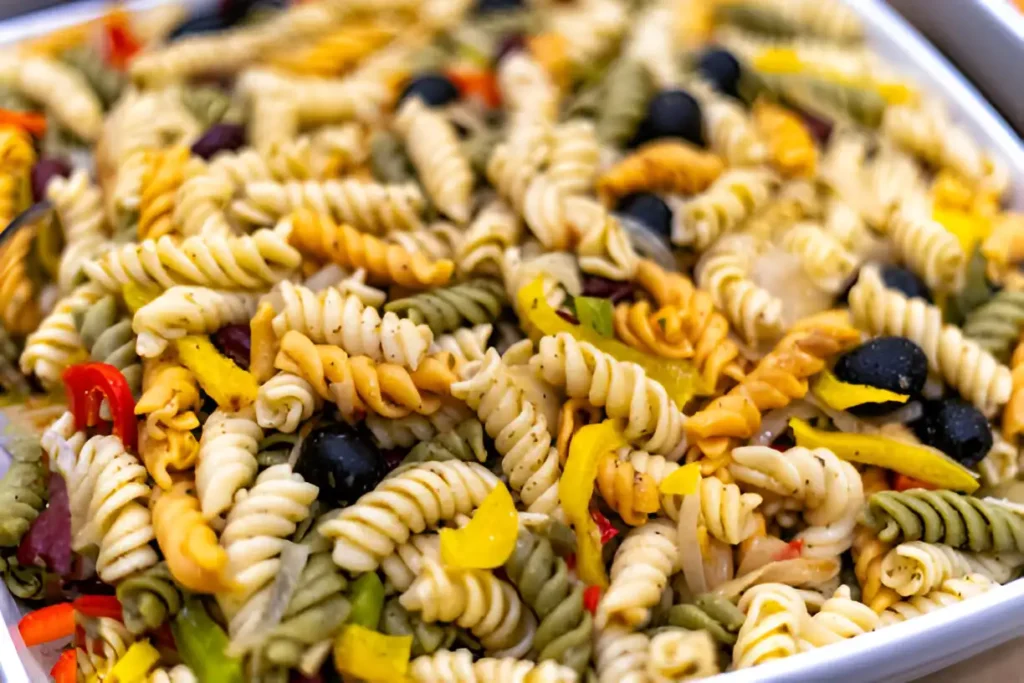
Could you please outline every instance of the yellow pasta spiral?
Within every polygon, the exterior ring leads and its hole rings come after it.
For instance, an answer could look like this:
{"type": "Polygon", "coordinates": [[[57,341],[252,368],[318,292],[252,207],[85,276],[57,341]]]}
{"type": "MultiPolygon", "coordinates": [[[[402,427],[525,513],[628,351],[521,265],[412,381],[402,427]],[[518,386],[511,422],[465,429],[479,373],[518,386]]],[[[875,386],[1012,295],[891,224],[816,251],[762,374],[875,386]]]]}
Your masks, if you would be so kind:
{"type": "Polygon", "coordinates": [[[36,287],[26,271],[27,259],[32,246],[34,230],[22,229],[11,237],[0,250],[0,318],[6,331],[13,335],[25,335],[36,329],[41,321],[41,313],[36,296],[36,287]]]}
{"type": "Polygon", "coordinates": [[[276,68],[298,74],[312,76],[337,76],[345,73],[392,38],[394,32],[376,24],[356,24],[342,27],[322,37],[311,45],[279,51],[271,54],[266,61],[276,68]]]}
{"type": "Polygon", "coordinates": [[[158,485],[165,490],[171,488],[173,482],[168,469],[185,470],[194,466],[198,453],[198,444],[191,431],[200,425],[196,412],[201,406],[198,384],[192,373],[169,355],[157,359],[144,361],[143,393],[136,405],[135,414],[146,416],[146,424],[140,435],[140,453],[148,471],[158,485]]]}
{"type": "Polygon", "coordinates": [[[618,513],[625,523],[635,527],[647,523],[648,515],[657,513],[660,508],[658,484],[653,477],[643,472],[638,472],[629,460],[621,460],[614,454],[608,454],[599,462],[596,483],[600,495],[609,506],[618,513]]]}
{"type": "Polygon", "coordinates": [[[1002,432],[1005,439],[1015,444],[1017,438],[1024,430],[1024,337],[1018,343],[1012,355],[1011,362],[1013,387],[1009,400],[1003,410],[1002,417],[1002,432]]]}
{"type": "Polygon", "coordinates": [[[570,398],[563,405],[560,412],[556,444],[560,464],[564,465],[568,456],[568,452],[572,437],[582,427],[591,424],[595,424],[600,421],[603,413],[602,409],[592,406],[585,398],[570,398]]]}
{"type": "Polygon", "coordinates": [[[638,192],[693,194],[704,191],[724,171],[724,163],[718,156],[681,141],[656,141],[641,146],[638,150],[604,172],[598,180],[597,189],[599,195],[606,205],[613,206],[619,198],[638,192]]]}
{"type": "Polygon", "coordinates": [[[359,419],[370,411],[387,418],[401,418],[413,412],[424,415],[432,414],[442,407],[442,396],[449,395],[451,384],[457,380],[454,355],[446,352],[426,356],[414,372],[390,363],[377,363],[366,356],[348,356],[340,347],[314,344],[308,337],[292,329],[283,336],[275,365],[279,370],[297,375],[310,384],[322,399],[335,401],[345,419],[359,419]]]}
{"type": "Polygon", "coordinates": [[[853,328],[839,322],[835,324],[821,323],[792,331],[735,387],[726,395],[714,401],[687,421],[686,430],[689,437],[695,441],[695,447],[706,457],[704,468],[708,474],[720,468],[728,458],[728,452],[735,439],[750,439],[760,425],[760,413],[788,405],[792,400],[803,397],[808,389],[808,378],[824,369],[826,360],[850,348],[859,342],[860,334],[853,328]]]}
{"type": "Polygon", "coordinates": [[[650,303],[645,300],[634,303],[623,302],[616,306],[614,313],[614,328],[617,336],[625,343],[637,349],[664,357],[679,359],[692,357],[694,353],[693,348],[683,331],[684,313],[676,306],[664,307],[652,312],[650,303]]]}
{"type": "Polygon", "coordinates": [[[139,240],[154,239],[172,232],[175,228],[173,216],[177,191],[185,179],[185,171],[191,153],[187,147],[173,147],[168,149],[147,152],[146,169],[142,177],[141,194],[139,200],[139,210],[138,233],[139,240]]]}
{"type": "Polygon", "coordinates": [[[818,156],[818,151],[814,140],[805,125],[797,115],[783,107],[759,98],[752,109],[753,120],[761,135],[768,144],[771,164],[783,177],[790,178],[798,177],[805,178],[813,177],[816,171],[818,156]]]}
{"type": "Polygon", "coordinates": [[[31,138],[27,132],[18,126],[0,126],[0,171],[16,173],[26,173],[36,161],[36,155],[31,138]]]}
{"type": "Polygon", "coordinates": [[[171,574],[178,583],[193,592],[213,593],[226,588],[224,572],[227,564],[227,553],[218,543],[216,532],[203,520],[198,499],[192,494],[193,482],[179,482],[157,499],[152,509],[152,520],[157,542],[168,564],[171,574]]]}
{"type": "Polygon", "coordinates": [[[411,252],[396,244],[390,244],[370,235],[363,234],[346,225],[339,225],[329,218],[309,210],[298,210],[288,219],[290,243],[306,255],[323,260],[329,260],[347,268],[364,268],[371,279],[400,285],[412,289],[422,289],[441,286],[449,282],[455,265],[449,260],[430,261],[421,254],[411,252]]]}

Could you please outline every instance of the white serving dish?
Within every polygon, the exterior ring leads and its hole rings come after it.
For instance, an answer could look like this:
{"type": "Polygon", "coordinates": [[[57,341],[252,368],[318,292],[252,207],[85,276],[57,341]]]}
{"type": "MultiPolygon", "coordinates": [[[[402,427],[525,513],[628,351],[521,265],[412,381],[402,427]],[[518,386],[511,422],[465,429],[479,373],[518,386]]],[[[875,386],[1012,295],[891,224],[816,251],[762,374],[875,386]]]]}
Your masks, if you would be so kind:
{"type": "MultiPolygon", "coordinates": [[[[1024,579],[929,615],[828,647],[751,669],[721,675],[716,681],[735,683],[778,681],[817,683],[834,680],[868,683],[875,681],[905,681],[921,677],[1001,644],[1024,633],[1024,579]]],[[[943,95],[956,121],[1008,165],[1013,183],[1011,205],[1024,210],[1024,144],[975,89],[962,76],[882,0],[844,0],[863,17],[869,41],[875,50],[928,92],[943,95]]],[[[0,24],[0,45],[93,18],[103,12],[107,4],[103,0],[89,1],[68,8],[47,10],[28,17],[0,24]]],[[[31,657],[13,627],[0,630],[0,678],[5,683],[35,683],[48,680],[38,664],[31,657]],[[26,655],[24,663],[18,653],[26,655]]],[[[5,586],[0,583],[0,614],[11,624],[13,601],[5,586]]],[[[161,4],[163,0],[144,0],[128,6],[145,7],[161,4]]],[[[213,0],[184,0],[191,6],[209,6],[213,0]]],[[[1007,80],[1007,91],[1014,86],[1007,80]]]]}
{"type": "Polygon", "coordinates": [[[975,82],[988,99],[996,105],[1013,126],[1024,136],[1024,94],[1020,87],[1021,64],[1024,60],[1024,14],[1011,4],[1011,0],[967,0],[928,2],[917,0],[889,0],[890,4],[952,59],[964,74],[975,82]]]}

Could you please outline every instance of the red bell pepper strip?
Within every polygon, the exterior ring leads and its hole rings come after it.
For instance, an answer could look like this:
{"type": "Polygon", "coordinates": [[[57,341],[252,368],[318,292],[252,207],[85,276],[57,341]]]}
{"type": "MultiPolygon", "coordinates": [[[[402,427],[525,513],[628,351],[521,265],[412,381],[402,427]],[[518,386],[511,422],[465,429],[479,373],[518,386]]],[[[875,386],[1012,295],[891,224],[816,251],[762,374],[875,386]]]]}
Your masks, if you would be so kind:
{"type": "Polygon", "coordinates": [[[51,677],[54,679],[55,683],[76,683],[77,677],[77,659],[75,649],[69,649],[62,652],[60,656],[50,672],[51,677]]]}
{"type": "Polygon", "coordinates": [[[496,77],[493,71],[488,69],[461,68],[457,69],[449,69],[446,74],[459,91],[462,97],[466,99],[477,99],[490,108],[498,108],[501,104],[501,96],[496,77]]]}
{"type": "Polygon", "coordinates": [[[47,122],[44,115],[34,112],[21,112],[4,109],[0,109],[0,126],[12,126],[22,129],[33,136],[38,138],[45,134],[47,127],[47,122]]]}
{"type": "Polygon", "coordinates": [[[19,632],[26,645],[30,647],[72,636],[75,630],[74,611],[71,603],[62,603],[41,608],[23,616],[18,625],[19,632]]]}
{"type": "Polygon", "coordinates": [[[129,384],[121,372],[115,367],[105,363],[91,362],[71,366],[64,371],[63,378],[70,407],[79,430],[99,423],[99,411],[103,398],[107,400],[113,420],[113,433],[120,438],[126,449],[135,450],[137,443],[137,422],[134,414],[135,404],[129,384]]]}
{"type": "Polygon", "coordinates": [[[95,618],[104,617],[114,619],[119,621],[123,621],[122,607],[117,597],[112,595],[87,595],[76,598],[72,603],[73,608],[78,612],[86,616],[95,618]]]}
{"type": "Polygon", "coordinates": [[[597,509],[591,508],[590,513],[592,518],[598,526],[601,544],[605,544],[619,534],[619,530],[613,526],[611,522],[597,509]]]}
{"type": "Polygon", "coordinates": [[[795,559],[801,557],[804,544],[804,539],[797,539],[788,543],[786,547],[777,552],[772,558],[774,561],[781,561],[795,559]]]}
{"type": "Polygon", "coordinates": [[[601,590],[600,586],[594,585],[590,585],[585,590],[583,596],[583,603],[586,610],[595,615],[601,595],[601,590]]]}
{"type": "Polygon", "coordinates": [[[894,489],[901,492],[912,489],[918,489],[937,490],[939,487],[933,484],[903,474],[897,473],[894,482],[894,489]]]}
{"type": "Polygon", "coordinates": [[[105,17],[104,24],[107,52],[107,60],[110,65],[118,69],[123,70],[134,55],[141,50],[142,46],[131,30],[128,17],[124,11],[115,11],[110,13],[105,17]]]}

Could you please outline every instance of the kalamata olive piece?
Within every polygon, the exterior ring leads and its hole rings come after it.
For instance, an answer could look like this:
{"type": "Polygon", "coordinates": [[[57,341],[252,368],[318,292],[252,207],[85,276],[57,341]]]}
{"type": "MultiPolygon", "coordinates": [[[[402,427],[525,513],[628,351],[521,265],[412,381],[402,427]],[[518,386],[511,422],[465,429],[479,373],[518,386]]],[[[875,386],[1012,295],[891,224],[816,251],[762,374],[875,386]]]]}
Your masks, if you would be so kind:
{"type": "Polygon", "coordinates": [[[352,504],[362,495],[373,489],[387,475],[388,467],[385,459],[366,433],[344,423],[333,423],[316,428],[304,439],[296,470],[308,481],[318,486],[320,501],[330,507],[346,506],[352,504]]]}
{"type": "Polygon", "coordinates": [[[720,92],[738,98],[738,86],[741,74],[741,67],[739,62],[733,54],[724,48],[710,48],[702,53],[698,59],[696,67],[698,72],[720,92]]]}
{"type": "MultiPolygon", "coordinates": [[[[913,342],[902,337],[879,337],[849,351],[837,360],[833,371],[837,378],[848,383],[865,385],[912,396],[918,395],[922,390],[927,379],[927,358],[922,349],[913,342]]],[[[899,408],[902,404],[893,400],[880,403],[863,404],[850,408],[850,412],[859,415],[880,415],[899,408]]]]}
{"type": "Polygon", "coordinates": [[[625,282],[612,280],[598,276],[588,275],[584,277],[582,292],[584,296],[609,299],[613,304],[632,297],[635,287],[632,282],[626,281],[625,282]]]}
{"type": "Polygon", "coordinates": [[[250,360],[251,348],[251,341],[250,326],[246,324],[232,324],[220,328],[213,336],[213,343],[220,351],[243,369],[248,369],[250,360]]]}
{"type": "Polygon", "coordinates": [[[886,286],[899,291],[909,298],[918,297],[932,303],[932,296],[926,284],[914,273],[904,268],[893,265],[886,265],[881,270],[881,277],[886,286]]]}
{"type": "Polygon", "coordinates": [[[669,206],[657,195],[650,193],[636,193],[625,196],[618,204],[617,212],[634,219],[655,234],[668,241],[671,237],[673,215],[669,206]]]}
{"type": "Polygon", "coordinates": [[[678,137],[700,146],[705,144],[703,132],[702,110],[696,99],[683,90],[663,90],[654,96],[648,106],[646,117],[642,123],[634,141],[637,144],[660,138],[671,137],[678,137]]]}
{"type": "Polygon", "coordinates": [[[196,155],[204,159],[209,160],[217,153],[221,151],[236,151],[245,145],[246,139],[245,129],[242,125],[227,123],[218,123],[211,126],[192,146],[191,151],[196,155]]]}
{"type": "Polygon", "coordinates": [[[512,33],[502,37],[498,43],[495,53],[494,62],[497,64],[505,57],[515,52],[527,49],[527,44],[526,37],[520,33],[512,33]]]}
{"type": "Polygon", "coordinates": [[[417,96],[427,105],[433,107],[438,107],[446,105],[459,99],[460,94],[456,86],[445,75],[438,73],[425,73],[414,77],[408,82],[398,98],[399,103],[410,97],[417,96]]]}
{"type": "Polygon", "coordinates": [[[31,170],[31,188],[34,201],[38,202],[45,198],[47,185],[56,176],[66,177],[70,176],[72,169],[68,161],[59,157],[45,157],[38,160],[31,170]]]}
{"type": "Polygon", "coordinates": [[[972,467],[981,461],[992,448],[993,438],[988,421],[982,413],[971,404],[956,397],[925,402],[923,416],[911,425],[917,437],[924,443],[938,449],[965,466],[972,467]]]}

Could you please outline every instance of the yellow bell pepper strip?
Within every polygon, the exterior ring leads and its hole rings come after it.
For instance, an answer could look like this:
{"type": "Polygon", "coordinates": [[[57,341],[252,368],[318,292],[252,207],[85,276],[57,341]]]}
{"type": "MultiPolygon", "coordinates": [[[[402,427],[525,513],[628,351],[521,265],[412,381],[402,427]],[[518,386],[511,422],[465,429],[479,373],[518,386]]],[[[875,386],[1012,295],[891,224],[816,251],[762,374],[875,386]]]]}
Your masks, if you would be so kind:
{"type": "Polygon", "coordinates": [[[255,377],[222,354],[206,336],[187,336],[175,341],[180,362],[193,373],[202,389],[221,407],[235,412],[257,400],[258,384],[255,377]]]}
{"type": "Polygon", "coordinates": [[[789,423],[793,431],[797,445],[808,449],[827,448],[842,460],[883,467],[941,488],[972,493],[980,486],[972,472],[939,451],[928,447],[895,440],[876,435],[824,431],[815,429],[803,420],[792,418],[789,423]]]}
{"type": "Polygon", "coordinates": [[[784,75],[809,74],[842,85],[872,90],[880,96],[889,104],[904,104],[916,102],[920,96],[916,90],[907,84],[896,81],[884,81],[868,76],[853,76],[803,60],[793,48],[767,48],[758,54],[752,62],[753,69],[764,73],[784,75]]]}
{"type": "Polygon", "coordinates": [[[965,253],[972,253],[977,243],[987,238],[992,233],[992,221],[990,217],[982,215],[949,208],[943,208],[935,207],[933,211],[933,219],[956,237],[965,253]]]}
{"type": "Polygon", "coordinates": [[[160,652],[147,641],[136,641],[115,664],[105,679],[111,683],[145,683],[150,672],[160,659],[160,652]]]}
{"type": "Polygon", "coordinates": [[[334,642],[334,659],[336,668],[339,673],[372,683],[393,683],[404,680],[409,664],[413,639],[411,635],[401,636],[393,636],[385,635],[358,625],[347,625],[334,642]]]}
{"type": "Polygon", "coordinates": [[[695,493],[701,480],[699,463],[694,462],[679,468],[663,479],[659,487],[659,492],[664,495],[689,495],[695,493]]]}
{"type": "Polygon", "coordinates": [[[375,628],[379,622],[383,607],[385,595],[384,586],[377,574],[371,571],[360,576],[352,585],[350,596],[351,610],[347,619],[348,623],[369,628],[375,628]]]}
{"type": "Polygon", "coordinates": [[[460,529],[441,529],[440,534],[441,559],[448,566],[461,569],[491,569],[503,565],[514,550],[518,534],[519,516],[510,493],[504,484],[499,483],[488,495],[474,513],[470,522],[460,529]]]}
{"type": "Polygon", "coordinates": [[[271,303],[264,300],[259,306],[256,313],[250,321],[250,357],[249,370],[260,383],[266,382],[275,374],[274,361],[278,351],[278,340],[272,322],[276,314],[271,303]]]}
{"type": "Polygon", "coordinates": [[[591,516],[589,508],[600,461],[604,455],[626,444],[621,429],[615,422],[607,420],[599,424],[583,427],[573,437],[563,473],[559,483],[559,498],[567,519],[575,529],[577,541],[577,568],[580,579],[586,583],[606,588],[608,581],[602,557],[602,547],[598,525],[591,516]]]}
{"type": "Polygon", "coordinates": [[[227,635],[209,615],[200,601],[195,598],[188,598],[171,624],[174,641],[183,663],[192,669],[199,681],[216,681],[220,683],[242,683],[244,677],[241,659],[229,657],[225,654],[229,643],[227,635]]]}
{"type": "Polygon", "coordinates": [[[520,308],[529,323],[545,335],[553,335],[564,332],[568,333],[578,340],[589,343],[619,360],[636,363],[644,369],[648,376],[662,384],[679,407],[683,407],[698,390],[704,391],[694,365],[688,361],[665,359],[636,350],[614,339],[607,339],[588,327],[573,324],[561,318],[549,304],[544,296],[542,275],[519,290],[517,297],[520,308]]]}
{"type": "Polygon", "coordinates": [[[812,387],[814,394],[832,408],[836,410],[846,410],[851,407],[872,403],[880,403],[889,402],[906,403],[910,395],[901,394],[887,390],[866,385],[849,383],[841,381],[830,370],[824,370],[819,374],[812,387]]]}

